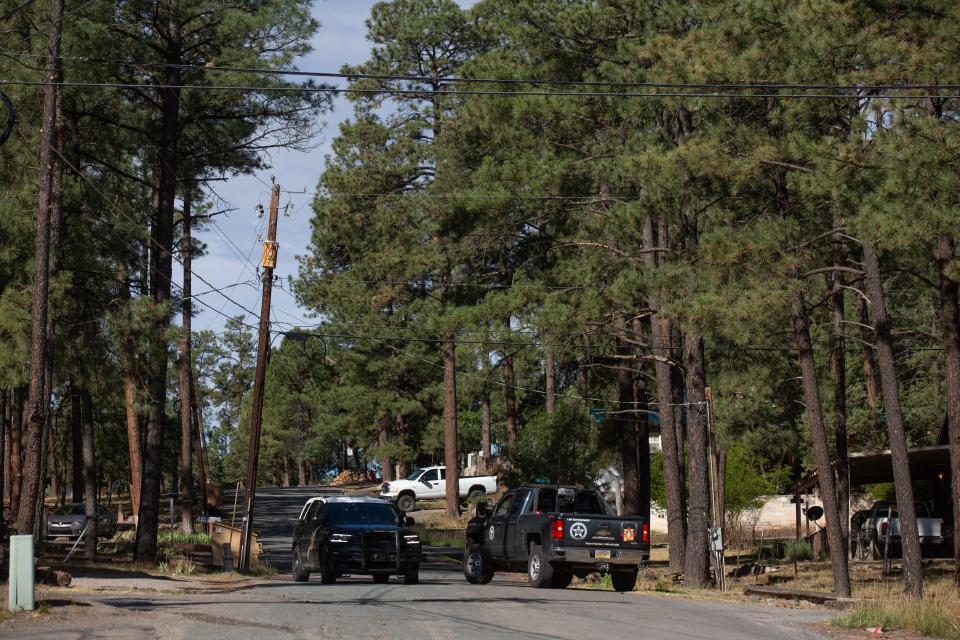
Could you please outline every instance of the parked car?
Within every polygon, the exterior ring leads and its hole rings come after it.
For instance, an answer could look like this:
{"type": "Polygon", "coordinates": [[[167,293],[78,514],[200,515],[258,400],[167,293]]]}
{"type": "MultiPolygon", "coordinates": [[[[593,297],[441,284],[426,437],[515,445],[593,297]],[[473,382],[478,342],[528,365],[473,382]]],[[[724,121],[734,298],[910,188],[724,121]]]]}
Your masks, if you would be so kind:
{"type": "Polygon", "coordinates": [[[404,584],[417,584],[419,580],[419,567],[421,551],[419,536],[412,528],[414,521],[386,500],[373,497],[324,496],[310,499],[304,506],[295,525],[292,548],[294,581],[307,582],[312,572],[319,572],[323,584],[333,584],[339,576],[350,574],[371,575],[376,584],[388,583],[390,575],[403,576],[404,584]]]}
{"type": "Polygon", "coordinates": [[[593,572],[609,573],[616,591],[631,591],[635,585],[639,566],[649,559],[649,516],[615,517],[598,491],[575,486],[524,486],[506,493],[491,511],[484,502],[477,505],[477,514],[467,525],[463,564],[464,577],[472,584],[487,584],[497,571],[527,572],[529,583],[537,588],[566,588],[574,576],[582,578],[593,572]]]}
{"type": "MultiPolygon", "coordinates": [[[[62,506],[49,514],[46,519],[46,538],[53,539],[62,537],[71,538],[78,538],[84,528],[86,520],[86,513],[84,503],[75,503],[62,506]]],[[[95,522],[97,538],[112,538],[117,532],[117,516],[109,509],[99,504],[96,508],[95,522]]]]}
{"type": "MultiPolygon", "coordinates": [[[[899,548],[901,541],[900,521],[898,516],[896,503],[892,501],[878,501],[872,506],[868,516],[863,522],[858,531],[858,539],[861,557],[866,558],[870,553],[875,560],[882,558],[887,535],[891,546],[899,548]]],[[[915,506],[920,544],[934,546],[941,544],[943,540],[942,529],[943,519],[932,517],[926,504],[918,502],[915,506]]]]}
{"type": "MultiPolygon", "coordinates": [[[[415,508],[417,500],[442,499],[446,496],[446,466],[434,466],[417,469],[405,479],[382,483],[380,495],[395,502],[400,510],[408,512],[415,508]]],[[[464,476],[459,478],[459,497],[473,500],[496,493],[498,489],[496,476],[464,476]]]]}

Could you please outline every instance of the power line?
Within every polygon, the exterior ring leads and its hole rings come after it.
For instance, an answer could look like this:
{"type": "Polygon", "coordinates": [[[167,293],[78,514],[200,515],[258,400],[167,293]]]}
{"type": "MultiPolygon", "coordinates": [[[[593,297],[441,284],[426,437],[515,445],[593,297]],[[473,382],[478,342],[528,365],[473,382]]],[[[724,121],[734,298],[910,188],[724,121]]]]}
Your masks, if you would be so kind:
{"type": "MultiPolygon", "coordinates": [[[[186,63],[146,62],[101,59],[86,57],[61,57],[62,60],[127,66],[141,68],[175,69],[211,73],[218,72],[278,76],[309,77],[354,80],[373,80],[398,82],[419,82],[433,84],[527,85],[536,86],[613,87],[687,89],[754,90],[788,89],[793,90],[877,91],[935,90],[960,90],[960,84],[910,83],[878,83],[872,84],[775,82],[673,82],[551,79],[535,78],[483,78],[455,77],[435,78],[431,76],[353,73],[290,69],[267,69],[248,67],[190,64],[186,63]]],[[[29,57],[46,58],[47,54],[22,54],[29,57]]]]}
{"type": "MultiPolygon", "coordinates": [[[[57,149],[53,146],[53,150],[67,166],[104,200],[116,212],[136,226],[140,225],[136,220],[112,204],[109,198],[95,185],[71,162],[57,149]]],[[[196,277],[210,288],[211,292],[215,292],[238,307],[259,320],[259,315],[253,312],[221,291],[196,271],[191,270],[191,274],[196,277]]],[[[162,246],[153,237],[148,238],[159,250],[164,252],[183,266],[182,260],[171,251],[162,246]]],[[[176,286],[182,294],[183,290],[181,286],[168,277],[171,286],[176,286]]],[[[196,301],[203,305],[215,311],[213,307],[198,298],[196,301]]],[[[234,319],[220,311],[215,310],[221,315],[229,319],[234,319]]]]}
{"type": "Polygon", "coordinates": [[[111,89],[197,90],[214,91],[248,91],[290,93],[323,93],[337,95],[385,95],[432,98],[439,96],[493,96],[516,97],[576,97],[599,98],[655,98],[754,99],[809,99],[852,100],[885,99],[889,100],[960,99],[960,94],[899,94],[879,93],[868,95],[861,95],[834,93],[752,93],[721,91],[709,92],[637,92],[564,91],[444,90],[434,91],[430,90],[394,88],[368,89],[308,86],[218,85],[132,83],[118,82],[61,82],[14,80],[0,81],[0,86],[33,86],[37,87],[58,86],[65,88],[111,89]]]}

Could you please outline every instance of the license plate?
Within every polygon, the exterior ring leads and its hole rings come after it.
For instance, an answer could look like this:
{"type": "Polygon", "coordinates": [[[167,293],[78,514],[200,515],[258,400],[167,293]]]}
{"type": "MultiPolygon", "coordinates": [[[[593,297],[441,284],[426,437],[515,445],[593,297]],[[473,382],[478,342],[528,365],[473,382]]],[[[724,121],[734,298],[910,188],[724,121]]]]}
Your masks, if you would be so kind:
{"type": "Polygon", "coordinates": [[[600,559],[611,559],[611,550],[596,550],[595,553],[595,558],[600,559]]]}

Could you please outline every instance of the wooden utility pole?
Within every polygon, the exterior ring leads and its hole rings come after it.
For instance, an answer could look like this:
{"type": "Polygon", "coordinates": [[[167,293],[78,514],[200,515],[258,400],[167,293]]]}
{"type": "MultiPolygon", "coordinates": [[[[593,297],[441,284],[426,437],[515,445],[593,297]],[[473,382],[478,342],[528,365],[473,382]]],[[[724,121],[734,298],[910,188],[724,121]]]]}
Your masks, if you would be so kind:
{"type": "Polygon", "coordinates": [[[192,418],[193,402],[191,334],[192,306],[191,296],[192,292],[191,219],[191,209],[192,185],[188,184],[185,190],[182,215],[183,227],[182,245],[183,285],[182,319],[179,370],[180,402],[180,435],[179,484],[181,521],[181,531],[186,534],[193,534],[194,499],[192,457],[192,418]]]}
{"type": "Polygon", "coordinates": [[[276,264],[277,246],[276,242],[280,188],[278,184],[274,184],[272,190],[269,215],[268,236],[265,243],[261,265],[263,269],[263,289],[259,328],[258,345],[251,415],[251,421],[245,491],[245,501],[243,530],[238,568],[241,573],[249,569],[250,544],[254,511],[255,495],[265,380],[265,373],[269,344],[269,323],[273,275],[276,264]]]}

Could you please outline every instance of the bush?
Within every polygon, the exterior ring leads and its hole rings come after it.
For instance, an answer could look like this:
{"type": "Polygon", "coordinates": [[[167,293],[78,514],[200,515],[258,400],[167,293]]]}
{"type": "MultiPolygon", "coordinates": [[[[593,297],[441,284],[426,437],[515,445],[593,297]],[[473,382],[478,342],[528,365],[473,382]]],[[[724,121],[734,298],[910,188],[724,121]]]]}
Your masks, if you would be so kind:
{"type": "Polygon", "coordinates": [[[811,544],[807,541],[801,540],[799,541],[789,541],[784,544],[784,556],[792,561],[802,561],[812,559],[814,555],[811,544]]]}

